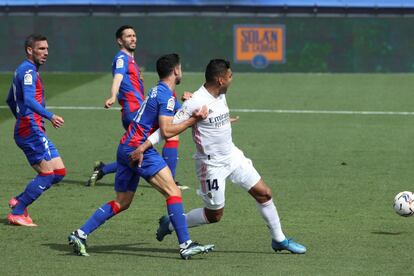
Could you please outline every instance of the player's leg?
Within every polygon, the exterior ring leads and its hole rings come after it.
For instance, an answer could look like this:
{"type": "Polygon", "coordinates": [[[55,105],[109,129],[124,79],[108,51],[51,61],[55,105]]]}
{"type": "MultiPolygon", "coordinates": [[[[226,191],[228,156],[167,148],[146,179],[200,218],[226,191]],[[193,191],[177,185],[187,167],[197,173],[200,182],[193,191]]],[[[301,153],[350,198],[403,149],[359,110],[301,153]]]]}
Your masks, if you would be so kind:
{"type": "Polygon", "coordinates": [[[86,186],[95,186],[97,182],[98,181],[108,174],[115,173],[117,169],[117,162],[108,163],[106,164],[101,161],[96,161],[94,167],[93,166],[93,171],[87,182],[86,186]]]}
{"type": "Polygon", "coordinates": [[[166,140],[162,150],[162,156],[163,158],[167,164],[171,172],[174,179],[175,179],[176,173],[176,168],[178,161],[178,154],[179,140],[179,136],[175,136],[170,138],[166,140]]]}
{"type": "Polygon", "coordinates": [[[77,231],[80,237],[84,239],[90,234],[112,217],[129,208],[129,207],[133,200],[135,193],[134,191],[128,191],[126,192],[117,192],[116,195],[116,199],[115,199],[104,204],[96,210],[92,216],[86,221],[84,225],[80,227],[77,231]]]}
{"type": "MultiPolygon", "coordinates": [[[[89,235],[108,220],[119,213],[129,208],[129,207],[133,200],[139,181],[139,176],[124,162],[119,162],[119,164],[115,178],[115,184],[116,198],[113,200],[106,203],[96,210],[92,216],[78,229],[70,234],[68,238],[69,244],[73,246],[74,252],[82,256],[88,256],[86,249],[86,240],[89,235]]],[[[120,159],[120,152],[118,149],[118,162],[120,159]]]]}
{"type": "MultiPolygon", "coordinates": [[[[28,226],[36,226],[28,214],[27,207],[33,203],[36,199],[40,197],[42,193],[51,187],[53,182],[54,177],[53,168],[49,162],[45,160],[43,160],[38,163],[31,166],[37,171],[37,176],[30,181],[23,192],[16,198],[15,204],[12,208],[12,212],[7,216],[9,223],[17,225],[28,226]]],[[[12,200],[8,201],[11,202],[12,200]]]]}
{"type": "MultiPolygon", "coordinates": [[[[52,186],[54,178],[54,173],[52,164],[50,161],[52,157],[51,150],[49,147],[49,141],[43,133],[35,133],[34,135],[20,139],[16,138],[16,144],[22,149],[33,169],[37,172],[37,176],[30,181],[23,192],[16,198],[10,200],[8,204],[12,207],[12,211],[8,216],[8,221],[12,224],[28,226],[36,226],[30,217],[27,212],[27,207],[35,201],[41,194],[52,186]]],[[[53,157],[56,154],[54,146],[53,147],[53,157]]]]}
{"type": "MultiPolygon", "coordinates": [[[[204,208],[197,208],[189,211],[186,215],[187,224],[189,228],[200,226],[206,224],[219,222],[224,213],[225,197],[225,181],[227,176],[230,172],[229,168],[225,166],[210,166],[201,161],[196,161],[197,175],[200,181],[201,187],[197,190],[197,194],[202,198],[205,206],[204,208]]],[[[159,220],[159,227],[157,230],[156,236],[157,240],[162,241],[166,235],[171,234],[174,230],[174,228],[167,216],[162,216],[159,220]]]]}
{"type": "Polygon", "coordinates": [[[187,259],[194,255],[202,253],[206,253],[214,249],[214,245],[202,245],[195,242],[191,241],[184,211],[180,189],[176,186],[170,170],[169,170],[168,166],[165,166],[148,180],[166,199],[168,214],[177,236],[180,248],[180,254],[183,259],[187,259]]]}
{"type": "Polygon", "coordinates": [[[275,205],[273,201],[271,191],[270,189],[261,178],[258,183],[253,186],[249,191],[249,195],[250,193],[256,201],[257,207],[261,215],[267,224],[271,234],[272,238],[272,248],[276,251],[287,250],[293,253],[298,254],[302,254],[306,252],[306,247],[296,242],[291,239],[286,239],[282,229],[279,216],[275,205]]]}
{"type": "Polygon", "coordinates": [[[259,174],[254,167],[250,159],[246,158],[240,150],[235,153],[235,157],[234,161],[238,160],[238,164],[235,168],[233,172],[229,175],[229,179],[235,184],[249,192],[256,201],[256,205],[259,212],[269,228],[272,238],[272,248],[276,251],[283,250],[287,250],[293,253],[301,254],[306,252],[306,248],[302,245],[286,238],[282,230],[279,216],[275,205],[273,201],[271,189],[266,185],[259,174]]]}
{"type": "Polygon", "coordinates": [[[179,143],[179,136],[177,135],[166,140],[162,150],[162,156],[165,161],[170,169],[177,186],[182,190],[188,189],[190,187],[181,184],[180,182],[176,181],[176,168],[178,163],[179,157],[178,153],[179,143]]]}
{"type": "Polygon", "coordinates": [[[66,175],[66,169],[62,159],[58,151],[54,145],[50,140],[48,140],[49,150],[51,159],[52,160],[48,161],[53,169],[54,174],[54,178],[52,182],[52,184],[54,184],[58,183],[63,180],[63,179],[66,175]]]}

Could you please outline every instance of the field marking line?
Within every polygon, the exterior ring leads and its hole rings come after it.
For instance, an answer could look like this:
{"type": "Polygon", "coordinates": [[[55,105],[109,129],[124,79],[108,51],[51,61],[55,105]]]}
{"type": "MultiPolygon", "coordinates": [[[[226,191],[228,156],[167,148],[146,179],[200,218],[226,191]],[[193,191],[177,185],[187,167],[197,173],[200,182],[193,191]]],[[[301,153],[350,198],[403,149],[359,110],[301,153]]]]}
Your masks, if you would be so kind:
{"type": "MultiPolygon", "coordinates": [[[[357,111],[335,110],[305,110],[273,109],[241,109],[235,108],[230,110],[231,112],[252,113],[269,113],[292,114],[317,114],[340,115],[388,115],[409,116],[413,116],[414,112],[396,111],[357,111]]],[[[107,110],[103,107],[93,106],[47,106],[48,109],[57,110],[107,110]]],[[[9,107],[1,104],[0,109],[8,109],[9,107]]],[[[120,110],[120,107],[113,107],[109,110],[120,110]]]]}

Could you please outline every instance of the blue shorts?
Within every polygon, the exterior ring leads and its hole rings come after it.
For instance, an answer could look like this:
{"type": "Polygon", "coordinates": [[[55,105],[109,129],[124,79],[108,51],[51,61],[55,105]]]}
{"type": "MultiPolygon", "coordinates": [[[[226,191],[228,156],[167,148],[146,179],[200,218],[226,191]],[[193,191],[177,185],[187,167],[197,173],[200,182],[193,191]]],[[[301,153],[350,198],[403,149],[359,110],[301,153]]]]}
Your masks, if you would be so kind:
{"type": "Polygon", "coordinates": [[[39,163],[43,160],[48,161],[52,159],[60,156],[58,151],[54,145],[43,132],[37,131],[36,132],[27,137],[19,137],[15,136],[15,141],[19,148],[21,148],[30,164],[30,165],[34,165],[39,163]]]}
{"type": "Polygon", "coordinates": [[[129,154],[136,149],[135,148],[120,144],[118,148],[117,155],[117,169],[115,177],[115,191],[120,192],[132,191],[135,192],[138,186],[140,176],[147,180],[154,176],[162,169],[167,166],[164,160],[154,148],[150,148],[144,153],[144,157],[141,168],[138,168],[135,164],[132,168],[129,161],[129,154]]]}

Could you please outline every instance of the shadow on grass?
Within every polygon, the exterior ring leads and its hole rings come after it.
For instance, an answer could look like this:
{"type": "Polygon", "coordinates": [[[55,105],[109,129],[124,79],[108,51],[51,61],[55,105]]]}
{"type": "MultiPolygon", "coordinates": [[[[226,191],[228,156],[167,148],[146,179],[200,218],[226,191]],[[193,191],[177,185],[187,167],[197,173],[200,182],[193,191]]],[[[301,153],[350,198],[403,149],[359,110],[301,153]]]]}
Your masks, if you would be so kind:
{"type": "Polygon", "coordinates": [[[397,232],[381,231],[372,231],[371,234],[380,235],[401,235],[406,233],[404,232],[397,232]]]}
{"type": "MultiPolygon", "coordinates": [[[[133,244],[124,244],[110,245],[92,246],[88,247],[87,252],[92,256],[96,254],[106,254],[123,255],[127,255],[158,258],[173,259],[180,258],[178,253],[178,249],[166,248],[161,248],[145,247],[146,243],[137,243],[133,244]],[[167,253],[172,255],[170,256],[159,256],[158,253],[167,253]],[[158,255],[152,255],[151,253],[154,253],[158,255]]],[[[48,247],[53,250],[67,253],[63,255],[71,255],[76,256],[73,252],[71,246],[67,244],[48,243],[41,245],[48,247]]]]}
{"type": "MultiPolygon", "coordinates": [[[[126,255],[148,257],[171,259],[175,259],[180,258],[178,253],[178,249],[174,248],[161,248],[145,247],[146,243],[137,243],[133,244],[124,244],[93,246],[89,246],[87,252],[92,256],[95,254],[105,254],[122,255],[126,255]],[[173,256],[160,256],[159,253],[167,253],[173,256]],[[151,253],[158,254],[153,256],[151,253]]],[[[267,252],[248,251],[236,250],[214,250],[211,254],[217,253],[234,254],[264,254],[293,255],[289,252],[278,252],[276,253],[271,251],[267,252]]],[[[67,244],[47,243],[41,245],[48,247],[53,250],[62,252],[66,253],[63,255],[71,255],[76,256],[73,252],[71,247],[67,244]]],[[[204,259],[196,258],[192,260],[202,260],[204,259]]]]}
{"type": "MultiPolygon", "coordinates": [[[[89,187],[85,185],[87,182],[87,180],[77,180],[67,179],[63,179],[62,181],[57,184],[71,184],[75,185],[89,187]]],[[[98,187],[102,186],[106,186],[113,187],[115,183],[111,182],[112,183],[106,182],[99,182],[94,185],[98,187]]],[[[139,186],[139,188],[144,188],[144,189],[148,188],[152,188],[153,187],[149,184],[145,183],[140,183],[139,186]]],[[[91,188],[93,188],[92,186],[91,188]]]]}
{"type": "Polygon", "coordinates": [[[10,225],[7,219],[5,218],[0,218],[0,224],[9,225],[10,225]]]}

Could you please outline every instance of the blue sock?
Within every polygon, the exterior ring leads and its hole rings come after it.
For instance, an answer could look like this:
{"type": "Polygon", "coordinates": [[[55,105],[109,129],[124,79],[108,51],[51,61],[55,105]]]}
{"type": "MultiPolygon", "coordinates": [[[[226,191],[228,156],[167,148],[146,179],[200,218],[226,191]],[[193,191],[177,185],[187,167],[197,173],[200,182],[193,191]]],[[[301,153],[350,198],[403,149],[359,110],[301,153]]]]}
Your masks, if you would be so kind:
{"type": "Polygon", "coordinates": [[[60,168],[62,169],[58,169],[54,170],[54,178],[52,182],[52,184],[55,184],[60,182],[61,181],[62,181],[66,174],[66,169],[64,168],[60,168]]]}
{"type": "Polygon", "coordinates": [[[45,191],[51,187],[54,176],[53,172],[47,174],[38,174],[27,186],[25,190],[22,194],[17,197],[19,202],[15,207],[11,213],[15,215],[20,215],[24,213],[24,209],[31,204],[45,191]]]}
{"type": "Polygon", "coordinates": [[[187,242],[190,238],[188,230],[188,227],[185,215],[184,214],[184,210],[181,197],[172,196],[167,199],[167,208],[169,217],[171,222],[174,227],[179,243],[180,244],[187,242]]]}
{"type": "Polygon", "coordinates": [[[104,175],[111,173],[115,173],[117,168],[117,162],[112,162],[114,163],[105,164],[103,168],[101,169],[104,175]]]}
{"type": "Polygon", "coordinates": [[[23,192],[18,195],[14,197],[18,200],[19,200],[19,198],[25,193],[23,192]]]}
{"type": "Polygon", "coordinates": [[[174,179],[176,174],[176,169],[179,157],[178,156],[178,144],[179,144],[177,140],[172,140],[174,141],[167,141],[164,146],[162,151],[162,155],[164,159],[171,171],[174,179]]]}
{"type": "Polygon", "coordinates": [[[105,204],[96,210],[95,212],[86,222],[80,229],[87,235],[88,235],[98,228],[100,225],[104,224],[106,220],[110,219],[110,218],[118,213],[119,213],[119,208],[115,203],[115,201],[112,201],[105,204]]]}

